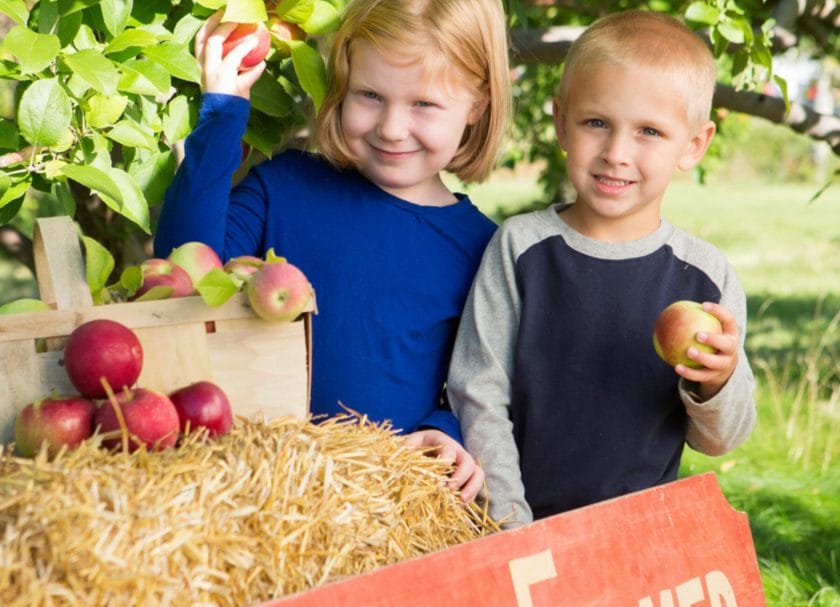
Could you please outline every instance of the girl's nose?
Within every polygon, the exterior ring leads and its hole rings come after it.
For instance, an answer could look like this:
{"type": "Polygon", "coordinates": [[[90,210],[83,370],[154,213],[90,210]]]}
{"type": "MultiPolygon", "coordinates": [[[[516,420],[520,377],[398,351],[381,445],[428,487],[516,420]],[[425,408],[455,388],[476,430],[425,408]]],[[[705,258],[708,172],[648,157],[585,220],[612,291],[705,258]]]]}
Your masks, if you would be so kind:
{"type": "Polygon", "coordinates": [[[383,110],[377,123],[376,132],[379,138],[386,141],[398,141],[404,139],[407,135],[409,122],[405,112],[399,108],[391,106],[386,106],[383,110]]]}

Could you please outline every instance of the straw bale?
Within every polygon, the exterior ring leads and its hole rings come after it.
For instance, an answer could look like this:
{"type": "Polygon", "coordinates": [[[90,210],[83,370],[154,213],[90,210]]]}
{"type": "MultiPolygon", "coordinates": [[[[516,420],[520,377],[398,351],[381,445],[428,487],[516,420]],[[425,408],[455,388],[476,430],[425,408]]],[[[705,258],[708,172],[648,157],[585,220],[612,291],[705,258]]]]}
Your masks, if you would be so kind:
{"type": "Polygon", "coordinates": [[[476,505],[464,507],[458,495],[445,486],[449,465],[405,444],[388,426],[350,415],[320,423],[286,417],[272,422],[238,418],[230,435],[210,440],[205,433],[191,433],[178,448],[158,452],[108,453],[99,447],[98,435],[73,451],[63,451],[50,462],[44,452],[34,459],[18,459],[0,448],[0,604],[10,607],[48,605],[120,606],[249,605],[306,589],[481,537],[500,528],[476,505]]]}

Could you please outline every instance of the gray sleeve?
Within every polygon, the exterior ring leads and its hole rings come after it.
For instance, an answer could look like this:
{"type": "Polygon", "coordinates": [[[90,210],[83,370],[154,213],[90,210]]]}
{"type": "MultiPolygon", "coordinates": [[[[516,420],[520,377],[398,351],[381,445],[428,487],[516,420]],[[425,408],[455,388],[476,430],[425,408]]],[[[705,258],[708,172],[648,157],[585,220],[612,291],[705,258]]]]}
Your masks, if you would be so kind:
{"type": "Polygon", "coordinates": [[[510,414],[514,348],[519,322],[520,302],[515,279],[515,252],[508,232],[503,226],[496,233],[487,248],[470,292],[460,324],[447,381],[448,398],[460,423],[467,450],[478,459],[486,474],[489,514],[494,520],[503,521],[503,527],[513,527],[531,522],[534,516],[525,500],[525,491],[521,478],[518,450],[514,439],[510,414]]]}
{"type": "Polygon", "coordinates": [[[721,455],[737,447],[747,439],[756,423],[756,409],[754,397],[755,381],[744,347],[746,331],[746,297],[734,271],[727,263],[725,278],[720,285],[722,294],[720,303],[732,312],[738,324],[740,345],[736,369],[721,390],[708,401],[698,401],[688,388],[687,382],[680,380],[680,395],[688,415],[687,442],[691,448],[708,455],[721,455]]]}

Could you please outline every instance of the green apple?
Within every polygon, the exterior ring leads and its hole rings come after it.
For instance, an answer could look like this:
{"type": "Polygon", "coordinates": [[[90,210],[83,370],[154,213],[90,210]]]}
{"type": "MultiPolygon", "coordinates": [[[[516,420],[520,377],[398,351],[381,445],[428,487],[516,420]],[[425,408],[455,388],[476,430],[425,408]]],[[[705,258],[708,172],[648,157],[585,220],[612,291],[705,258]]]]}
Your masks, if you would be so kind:
{"type": "Polygon", "coordinates": [[[722,333],[722,327],[720,321],[714,316],[703,309],[700,303],[688,300],[680,300],[669,305],[662,311],[655,322],[653,334],[653,342],[656,353],[667,363],[672,366],[680,364],[693,368],[699,368],[703,366],[687,357],[688,348],[693,347],[704,352],[715,352],[714,348],[706,344],[699,343],[695,338],[698,332],[715,333],[722,333]]]}

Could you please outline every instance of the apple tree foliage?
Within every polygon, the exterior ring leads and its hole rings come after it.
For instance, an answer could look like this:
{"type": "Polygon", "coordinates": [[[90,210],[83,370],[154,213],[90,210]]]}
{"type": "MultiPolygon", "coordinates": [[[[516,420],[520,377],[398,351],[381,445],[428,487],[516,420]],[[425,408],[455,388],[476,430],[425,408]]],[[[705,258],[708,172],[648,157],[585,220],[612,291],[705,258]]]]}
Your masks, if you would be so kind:
{"type": "MultiPolygon", "coordinates": [[[[305,41],[291,41],[270,53],[266,72],[252,90],[252,112],[244,143],[251,152],[244,166],[268,156],[302,132],[325,92],[323,43],[339,22],[346,0],[0,0],[0,219],[0,250],[8,251],[2,230],[9,227],[25,239],[35,217],[59,214],[73,215],[84,236],[92,291],[148,255],[148,244],[162,196],[175,171],[178,144],[194,126],[200,99],[199,69],[193,54],[193,38],[203,21],[216,10],[224,9],[226,21],[257,22],[274,13],[308,33],[305,41]]],[[[582,28],[607,12],[637,7],[677,14],[708,37],[719,61],[722,90],[732,98],[715,100],[718,106],[762,116],[826,141],[840,154],[840,119],[804,113],[798,124],[789,119],[787,99],[770,102],[753,91],[758,84],[773,82],[772,55],[793,47],[806,47],[821,57],[839,56],[840,16],[830,9],[831,0],[503,0],[510,21],[515,82],[516,110],[506,163],[549,159],[542,183],[551,198],[564,171],[546,104],[556,84],[568,44],[582,28]],[[573,32],[555,37],[555,28],[573,32]]],[[[774,80],[784,92],[784,81],[774,80]]]]}
{"type": "Polygon", "coordinates": [[[94,274],[101,277],[148,256],[143,247],[153,229],[156,210],[175,171],[177,145],[194,127],[200,100],[200,72],[193,51],[193,37],[209,15],[223,8],[225,22],[265,22],[269,12],[303,29],[308,39],[277,43],[270,53],[267,69],[251,93],[252,112],[244,143],[252,158],[266,157],[306,125],[307,116],[325,94],[325,70],[318,44],[322,36],[337,28],[344,0],[282,0],[266,3],[261,0],[0,0],[0,15],[6,32],[0,45],[0,82],[14,83],[13,117],[0,117],[0,227],[28,215],[70,214],[84,233],[89,264],[95,266],[94,274]]]}

